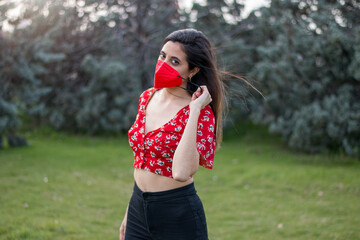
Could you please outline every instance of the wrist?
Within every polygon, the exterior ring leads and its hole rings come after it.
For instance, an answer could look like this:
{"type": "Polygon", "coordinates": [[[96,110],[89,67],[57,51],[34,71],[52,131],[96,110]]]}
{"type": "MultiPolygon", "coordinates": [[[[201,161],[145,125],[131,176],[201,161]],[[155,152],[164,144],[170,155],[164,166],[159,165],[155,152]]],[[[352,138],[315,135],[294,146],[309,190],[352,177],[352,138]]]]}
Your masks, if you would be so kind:
{"type": "Polygon", "coordinates": [[[201,108],[197,106],[194,106],[190,108],[190,114],[193,115],[195,114],[198,115],[200,114],[201,108]]]}

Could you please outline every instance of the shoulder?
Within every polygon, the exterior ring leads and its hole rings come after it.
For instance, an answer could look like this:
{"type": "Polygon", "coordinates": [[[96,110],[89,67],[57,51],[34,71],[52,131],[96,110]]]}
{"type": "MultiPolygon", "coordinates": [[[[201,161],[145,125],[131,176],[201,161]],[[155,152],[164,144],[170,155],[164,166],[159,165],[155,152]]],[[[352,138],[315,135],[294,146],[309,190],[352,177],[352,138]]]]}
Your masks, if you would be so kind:
{"type": "Polygon", "coordinates": [[[215,116],[213,111],[210,105],[206,105],[200,112],[199,119],[201,121],[215,121],[215,116]]]}
{"type": "Polygon", "coordinates": [[[147,100],[150,96],[155,90],[154,88],[149,88],[147,89],[140,94],[139,101],[139,105],[144,104],[145,104],[147,100]]]}
{"type": "Polygon", "coordinates": [[[155,90],[155,88],[151,87],[153,88],[149,88],[142,92],[140,96],[140,98],[148,98],[155,90]]]}
{"type": "MultiPolygon", "coordinates": [[[[215,126],[216,122],[215,120],[215,116],[210,105],[206,105],[200,112],[200,114],[198,120],[198,131],[200,130],[204,133],[208,132],[210,135],[210,133],[213,134],[215,133],[215,126]]],[[[202,134],[201,135],[202,137],[202,134]]]]}

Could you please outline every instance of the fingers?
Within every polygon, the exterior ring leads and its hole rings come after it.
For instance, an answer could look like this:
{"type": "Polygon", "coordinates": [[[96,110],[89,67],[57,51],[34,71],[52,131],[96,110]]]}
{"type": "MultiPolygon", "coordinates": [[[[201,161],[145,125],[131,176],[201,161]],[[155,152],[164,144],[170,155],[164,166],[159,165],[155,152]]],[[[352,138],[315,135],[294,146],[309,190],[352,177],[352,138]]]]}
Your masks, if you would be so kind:
{"type": "Polygon", "coordinates": [[[196,91],[197,94],[198,92],[199,96],[203,94],[204,92],[208,92],[208,90],[206,86],[207,85],[202,85],[198,87],[196,91]]]}
{"type": "Polygon", "coordinates": [[[201,85],[203,86],[200,86],[202,90],[202,93],[206,93],[204,94],[208,96],[208,99],[211,103],[212,99],[211,96],[208,90],[206,85],[201,85]]]}
{"type": "Polygon", "coordinates": [[[203,94],[204,92],[207,97],[206,98],[207,104],[206,105],[212,102],[212,98],[206,86],[205,85],[201,86],[203,90],[203,94]]]}
{"type": "Polygon", "coordinates": [[[195,105],[192,106],[199,105],[197,106],[201,109],[207,105],[212,102],[212,98],[206,86],[204,85],[202,85],[193,93],[192,98],[192,103],[193,101],[195,105]]]}
{"type": "Polygon", "coordinates": [[[195,95],[196,97],[200,97],[202,94],[206,93],[209,94],[210,98],[211,97],[209,92],[206,86],[207,85],[203,85],[197,88],[197,90],[192,94],[195,95]]]}
{"type": "Polygon", "coordinates": [[[192,96],[192,100],[194,100],[201,96],[201,91],[199,87],[193,94],[192,96]]]}
{"type": "Polygon", "coordinates": [[[202,93],[202,92],[201,88],[198,88],[195,93],[196,97],[199,97],[202,93]]]}
{"type": "Polygon", "coordinates": [[[122,231],[120,233],[120,240],[124,240],[125,238],[125,233],[126,232],[122,231]]]}
{"type": "Polygon", "coordinates": [[[125,238],[125,233],[126,225],[125,225],[122,223],[119,230],[120,232],[120,240],[124,240],[125,238]]]}

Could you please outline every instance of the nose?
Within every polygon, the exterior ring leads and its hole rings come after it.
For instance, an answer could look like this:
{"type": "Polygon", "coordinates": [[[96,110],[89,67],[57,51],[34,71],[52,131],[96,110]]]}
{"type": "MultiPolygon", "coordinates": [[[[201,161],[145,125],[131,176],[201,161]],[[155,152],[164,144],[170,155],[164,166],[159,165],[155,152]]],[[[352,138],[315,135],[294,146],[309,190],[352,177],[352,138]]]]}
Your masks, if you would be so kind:
{"type": "Polygon", "coordinates": [[[156,67],[155,71],[159,71],[157,70],[161,68],[160,67],[164,64],[164,61],[160,60],[162,59],[159,59],[156,65],[156,67]]]}
{"type": "Polygon", "coordinates": [[[164,63],[168,64],[169,66],[171,62],[171,59],[166,58],[165,60],[164,58],[164,63]]]}

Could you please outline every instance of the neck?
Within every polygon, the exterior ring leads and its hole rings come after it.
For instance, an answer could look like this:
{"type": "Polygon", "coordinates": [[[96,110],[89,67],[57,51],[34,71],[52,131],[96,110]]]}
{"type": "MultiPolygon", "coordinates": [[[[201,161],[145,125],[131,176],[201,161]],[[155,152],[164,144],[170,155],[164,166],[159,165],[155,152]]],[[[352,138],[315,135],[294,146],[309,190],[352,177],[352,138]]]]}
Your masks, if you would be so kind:
{"type": "Polygon", "coordinates": [[[175,87],[171,87],[173,88],[165,88],[161,90],[161,94],[164,99],[175,100],[175,101],[184,100],[190,99],[191,97],[187,91],[181,88],[175,87]]]}

